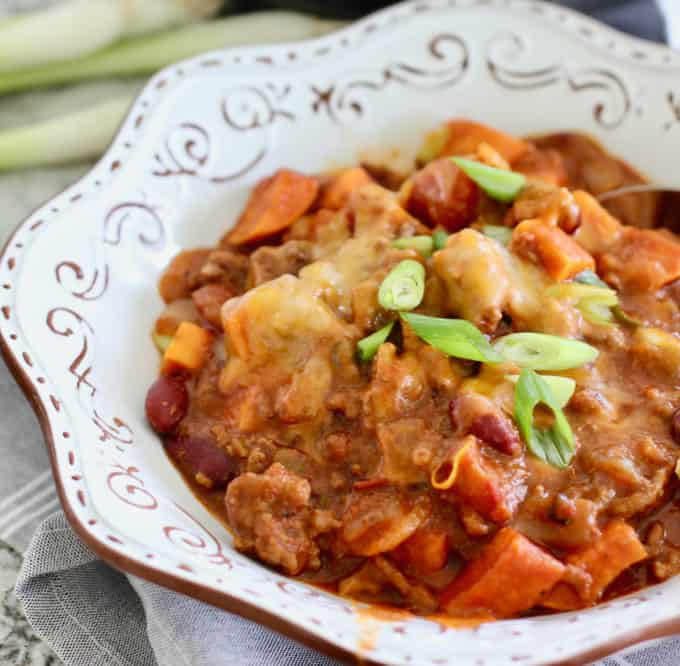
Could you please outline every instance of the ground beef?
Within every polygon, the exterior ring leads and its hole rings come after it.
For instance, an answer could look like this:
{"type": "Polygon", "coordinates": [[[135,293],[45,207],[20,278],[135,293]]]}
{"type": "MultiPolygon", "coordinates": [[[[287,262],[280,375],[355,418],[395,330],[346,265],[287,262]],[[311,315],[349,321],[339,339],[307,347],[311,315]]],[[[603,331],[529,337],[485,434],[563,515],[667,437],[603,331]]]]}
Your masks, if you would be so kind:
{"type": "Polygon", "coordinates": [[[264,561],[283,570],[286,574],[295,575],[306,569],[315,569],[320,566],[319,549],[314,540],[321,530],[328,531],[336,525],[334,520],[311,509],[310,504],[311,487],[308,481],[289,471],[279,463],[274,463],[264,474],[244,473],[229,485],[225,499],[229,524],[234,532],[236,549],[248,552],[254,552],[264,561]]]}
{"type": "Polygon", "coordinates": [[[256,286],[285,274],[291,274],[296,275],[300,269],[312,261],[313,257],[313,246],[311,242],[300,240],[291,240],[278,247],[263,246],[258,249],[250,256],[249,275],[249,282],[252,286],[256,286]]]}
{"type": "Polygon", "coordinates": [[[249,262],[248,257],[232,250],[226,249],[221,249],[210,252],[196,279],[196,286],[214,283],[219,283],[234,295],[242,293],[245,287],[249,262]]]}

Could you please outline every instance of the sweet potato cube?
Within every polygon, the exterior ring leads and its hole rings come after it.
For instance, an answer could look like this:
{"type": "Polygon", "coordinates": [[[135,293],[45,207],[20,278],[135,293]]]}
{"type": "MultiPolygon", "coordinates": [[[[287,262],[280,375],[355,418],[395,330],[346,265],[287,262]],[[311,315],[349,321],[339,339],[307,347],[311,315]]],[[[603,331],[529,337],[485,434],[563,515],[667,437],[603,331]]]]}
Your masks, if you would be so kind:
{"type": "Polygon", "coordinates": [[[573,237],[585,250],[596,256],[616,244],[621,236],[622,225],[590,194],[582,190],[578,190],[573,193],[574,200],[580,209],[580,224],[573,237]]]}
{"type": "Polygon", "coordinates": [[[615,258],[613,262],[609,262],[613,271],[619,275],[623,282],[637,289],[646,289],[654,291],[680,278],[680,244],[669,232],[658,230],[626,228],[622,235],[621,244],[611,251],[615,258]]]}
{"type": "Polygon", "coordinates": [[[557,610],[569,610],[592,605],[597,602],[608,585],[626,569],[634,564],[647,558],[647,553],[633,528],[623,521],[617,520],[610,523],[597,540],[589,546],[567,557],[567,563],[584,570],[590,577],[590,584],[580,596],[568,583],[559,583],[550,593],[541,605],[557,610]]]}
{"type": "Polygon", "coordinates": [[[541,602],[542,607],[557,611],[567,611],[580,609],[588,605],[579,595],[574,588],[565,582],[558,582],[554,588],[547,594],[541,602]]]}
{"type": "Polygon", "coordinates": [[[498,618],[511,617],[528,610],[538,604],[543,594],[552,588],[564,574],[565,566],[558,560],[509,526],[498,532],[477,558],[467,565],[463,572],[440,594],[440,604],[445,611],[451,614],[469,614],[489,612],[498,618]]]}
{"type": "Polygon", "coordinates": [[[294,241],[314,241],[319,239],[319,231],[330,222],[338,215],[338,211],[322,208],[298,218],[283,235],[283,242],[294,241]]]}
{"type": "Polygon", "coordinates": [[[285,169],[281,169],[269,178],[262,181],[254,189],[236,225],[226,236],[224,240],[227,244],[238,245],[255,242],[273,235],[289,227],[311,207],[317,197],[319,184],[316,178],[285,169]]]}
{"type": "Polygon", "coordinates": [[[421,528],[392,552],[392,557],[399,563],[413,568],[419,573],[426,575],[439,571],[446,565],[448,557],[448,538],[445,532],[435,529],[421,528]]]}
{"type": "Polygon", "coordinates": [[[474,442],[471,446],[465,447],[464,452],[458,461],[458,475],[453,487],[455,491],[463,501],[468,502],[482,515],[495,522],[502,523],[512,518],[513,508],[508,500],[502,480],[483,458],[478,443],[474,442]]]}
{"type": "Polygon", "coordinates": [[[554,280],[559,281],[570,279],[582,271],[595,269],[595,262],[592,256],[587,252],[567,234],[559,228],[546,223],[540,219],[530,219],[522,222],[514,229],[510,249],[519,255],[542,266],[554,280]]]}
{"type": "Polygon", "coordinates": [[[366,170],[360,167],[346,169],[341,171],[331,177],[328,182],[323,185],[319,200],[319,207],[332,210],[339,210],[345,206],[350,196],[354,191],[367,184],[373,183],[374,181],[366,170]]]}
{"type": "Polygon", "coordinates": [[[435,469],[431,477],[431,483],[435,489],[451,493],[465,503],[473,507],[479,514],[496,523],[504,523],[512,517],[517,505],[517,498],[497,468],[492,462],[483,455],[478,441],[474,436],[470,435],[463,439],[459,448],[452,450],[449,454],[435,469]]]}
{"type": "Polygon", "coordinates": [[[580,209],[580,224],[573,236],[574,240],[595,257],[605,273],[610,274],[622,284],[627,285],[639,290],[656,290],[680,278],[680,244],[668,231],[624,227],[599,204],[590,194],[580,191],[575,191],[574,198],[580,209]]]}
{"type": "Polygon", "coordinates": [[[475,153],[480,143],[487,143],[499,153],[510,164],[532,149],[532,144],[528,142],[479,123],[464,119],[451,120],[447,125],[449,131],[447,140],[440,155],[467,155],[475,153]]]}
{"type": "Polygon", "coordinates": [[[512,170],[524,174],[529,180],[539,180],[560,187],[566,186],[568,181],[568,175],[562,158],[558,152],[553,150],[544,150],[534,149],[524,154],[512,164],[512,170]]]}
{"type": "Polygon", "coordinates": [[[570,556],[568,560],[569,564],[581,567],[591,574],[590,597],[593,601],[598,598],[607,586],[621,573],[630,566],[647,558],[647,553],[633,528],[623,521],[618,520],[610,523],[596,542],[581,552],[570,556]]]}
{"type": "Polygon", "coordinates": [[[178,328],[164,354],[162,368],[164,373],[170,373],[183,370],[190,371],[195,371],[201,368],[207,361],[213,337],[210,332],[198,325],[191,322],[182,322],[178,328]]]}

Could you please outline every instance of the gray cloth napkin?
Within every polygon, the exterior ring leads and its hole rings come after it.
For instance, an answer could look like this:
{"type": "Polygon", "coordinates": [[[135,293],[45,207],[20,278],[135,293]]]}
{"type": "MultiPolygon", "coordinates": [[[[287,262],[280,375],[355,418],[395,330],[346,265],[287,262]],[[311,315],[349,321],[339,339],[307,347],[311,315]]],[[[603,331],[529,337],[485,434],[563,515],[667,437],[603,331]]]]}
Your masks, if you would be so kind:
{"type": "MultiPolygon", "coordinates": [[[[16,589],[30,623],[68,666],[232,666],[341,666],[337,662],[251,622],[133,576],[123,574],[103,563],[78,539],[61,512],[50,517],[40,525],[27,551],[16,589]]],[[[680,637],[645,643],[599,662],[594,666],[674,666],[680,663],[680,637]]]]}
{"type": "MultiPolygon", "coordinates": [[[[56,513],[39,526],[25,555],[24,564],[16,588],[30,623],[68,666],[139,666],[143,665],[190,666],[233,664],[240,666],[263,666],[271,664],[328,666],[338,663],[253,623],[132,576],[125,575],[105,565],[78,540],[61,513],[56,513]]],[[[40,435],[19,392],[4,368],[0,368],[0,398],[5,416],[0,418],[0,537],[22,551],[39,522],[57,504],[40,435]]],[[[664,39],[664,22],[654,0],[564,0],[563,4],[585,11],[622,29],[652,39],[664,39]]],[[[599,662],[598,666],[663,666],[680,663],[680,637],[650,644],[599,662]]],[[[662,0],[673,13],[680,11],[680,0],[662,0]]],[[[17,185],[33,182],[44,187],[39,179],[34,180],[23,175],[15,177],[17,185]]],[[[9,5],[41,4],[45,0],[12,0],[9,5]]],[[[3,102],[21,108],[25,100],[3,102]]],[[[62,179],[75,177],[63,171],[62,179]]],[[[669,14],[667,24],[675,23],[669,14]]]]}
{"type": "MultiPolygon", "coordinates": [[[[219,666],[223,665],[254,666],[339,666],[339,663],[251,622],[133,576],[123,574],[105,565],[74,534],[62,513],[57,513],[42,523],[30,544],[16,588],[17,595],[23,600],[25,612],[35,630],[43,637],[68,666],[219,666]]],[[[595,666],[668,666],[680,664],[680,637],[648,643],[600,662],[595,666]]]]}
{"type": "Polygon", "coordinates": [[[124,575],[101,562],[77,538],[60,512],[46,520],[38,529],[25,556],[24,565],[16,587],[17,594],[23,600],[25,613],[38,633],[47,638],[50,645],[68,666],[146,666],[156,664],[167,666],[214,666],[222,664],[237,664],[241,666],[299,666],[308,665],[331,666],[338,663],[258,625],[138,578],[124,575]]]}

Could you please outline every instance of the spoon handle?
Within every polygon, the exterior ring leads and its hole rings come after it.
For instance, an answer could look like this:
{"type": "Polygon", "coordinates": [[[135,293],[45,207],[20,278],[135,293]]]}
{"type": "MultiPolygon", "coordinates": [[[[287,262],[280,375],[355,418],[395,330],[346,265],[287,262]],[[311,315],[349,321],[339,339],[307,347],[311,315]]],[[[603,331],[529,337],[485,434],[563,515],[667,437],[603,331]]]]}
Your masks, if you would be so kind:
{"type": "Polygon", "coordinates": [[[656,184],[639,184],[635,185],[629,185],[602,193],[597,196],[597,201],[604,202],[617,197],[630,194],[671,191],[672,192],[680,192],[680,187],[676,186],[664,186],[656,184]]]}

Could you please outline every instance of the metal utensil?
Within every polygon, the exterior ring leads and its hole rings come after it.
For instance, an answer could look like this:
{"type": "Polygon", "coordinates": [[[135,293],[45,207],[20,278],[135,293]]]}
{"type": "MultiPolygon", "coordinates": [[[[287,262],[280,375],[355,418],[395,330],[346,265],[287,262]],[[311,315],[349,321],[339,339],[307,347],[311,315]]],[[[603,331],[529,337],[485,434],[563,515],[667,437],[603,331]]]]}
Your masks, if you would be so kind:
{"type": "Polygon", "coordinates": [[[596,197],[599,202],[605,202],[617,197],[630,194],[657,192],[662,193],[667,192],[676,193],[680,193],[680,186],[663,186],[655,184],[638,184],[634,185],[630,185],[601,193],[596,197]]]}

